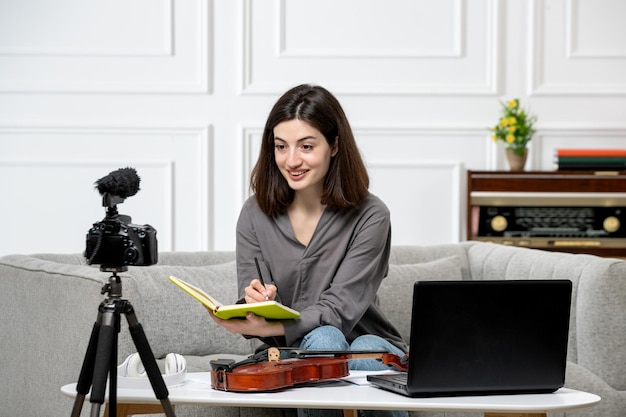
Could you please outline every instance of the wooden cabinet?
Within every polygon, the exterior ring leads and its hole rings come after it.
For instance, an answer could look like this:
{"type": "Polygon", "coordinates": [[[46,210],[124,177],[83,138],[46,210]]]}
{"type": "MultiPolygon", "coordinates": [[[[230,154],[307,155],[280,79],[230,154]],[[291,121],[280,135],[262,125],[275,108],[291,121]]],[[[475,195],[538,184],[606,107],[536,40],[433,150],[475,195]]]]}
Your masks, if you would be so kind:
{"type": "Polygon", "coordinates": [[[467,239],[489,241],[510,245],[523,246],[549,250],[622,257],[626,256],[626,172],[558,171],[541,172],[537,171],[520,172],[506,171],[468,171],[467,184],[467,239]]]}

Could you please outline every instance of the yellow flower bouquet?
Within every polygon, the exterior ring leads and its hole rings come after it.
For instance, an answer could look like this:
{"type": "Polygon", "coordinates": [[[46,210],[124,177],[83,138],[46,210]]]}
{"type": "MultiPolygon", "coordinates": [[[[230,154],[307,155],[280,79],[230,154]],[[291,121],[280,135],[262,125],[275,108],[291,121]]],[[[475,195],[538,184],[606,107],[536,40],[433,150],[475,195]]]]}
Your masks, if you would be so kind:
{"type": "Polygon", "coordinates": [[[492,138],[494,142],[501,140],[504,142],[507,149],[511,149],[517,155],[523,156],[528,143],[532,138],[535,132],[533,126],[536,121],[536,116],[530,116],[525,110],[520,107],[519,99],[514,99],[505,103],[501,102],[502,106],[502,115],[498,123],[491,129],[493,133],[492,138]]]}

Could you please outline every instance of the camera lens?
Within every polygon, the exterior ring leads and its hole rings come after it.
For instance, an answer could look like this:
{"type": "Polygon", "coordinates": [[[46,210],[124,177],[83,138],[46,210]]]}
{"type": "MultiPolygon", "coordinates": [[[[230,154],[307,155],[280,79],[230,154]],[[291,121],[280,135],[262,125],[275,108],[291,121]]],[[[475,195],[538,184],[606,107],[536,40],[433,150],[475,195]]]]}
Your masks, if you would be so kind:
{"type": "Polygon", "coordinates": [[[129,262],[127,263],[133,264],[136,259],[137,259],[139,254],[138,253],[137,249],[133,247],[130,247],[125,250],[124,255],[124,261],[129,262]]]}

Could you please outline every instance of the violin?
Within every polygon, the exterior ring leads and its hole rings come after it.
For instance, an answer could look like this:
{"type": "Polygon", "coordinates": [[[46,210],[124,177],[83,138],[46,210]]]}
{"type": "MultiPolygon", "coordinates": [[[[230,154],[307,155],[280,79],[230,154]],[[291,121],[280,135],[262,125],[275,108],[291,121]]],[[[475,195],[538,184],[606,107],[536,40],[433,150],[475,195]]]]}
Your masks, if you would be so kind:
{"type": "Polygon", "coordinates": [[[270,348],[238,363],[232,360],[211,360],[211,380],[212,388],[217,390],[241,392],[259,392],[272,391],[308,383],[335,379],[349,376],[348,359],[376,359],[401,371],[406,371],[408,362],[408,354],[401,358],[397,355],[386,352],[374,351],[306,351],[289,349],[289,359],[280,359],[280,348],[270,348]]]}

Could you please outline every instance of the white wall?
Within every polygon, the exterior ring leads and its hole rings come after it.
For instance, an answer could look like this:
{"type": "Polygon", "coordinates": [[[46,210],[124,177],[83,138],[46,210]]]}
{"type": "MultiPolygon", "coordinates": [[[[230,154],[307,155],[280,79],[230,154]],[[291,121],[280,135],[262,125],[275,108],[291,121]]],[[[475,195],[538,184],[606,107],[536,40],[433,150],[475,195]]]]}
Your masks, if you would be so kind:
{"type": "Polygon", "coordinates": [[[0,0],[0,253],[81,252],[89,225],[105,217],[100,197],[93,187],[94,181],[119,167],[134,166],[142,178],[142,191],[119,206],[120,212],[157,228],[160,250],[233,250],[234,227],[241,204],[248,194],[247,177],[258,151],[261,129],[272,104],[286,89],[303,82],[319,83],[336,93],[348,114],[371,174],[372,189],[391,207],[394,244],[424,244],[454,242],[464,240],[465,170],[506,169],[503,148],[491,142],[488,128],[499,119],[499,101],[517,97],[540,118],[527,169],[551,170],[553,152],[556,147],[626,147],[626,3],[621,0],[419,0],[114,0],[86,2],[77,0],[0,0]]]}

